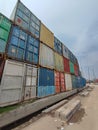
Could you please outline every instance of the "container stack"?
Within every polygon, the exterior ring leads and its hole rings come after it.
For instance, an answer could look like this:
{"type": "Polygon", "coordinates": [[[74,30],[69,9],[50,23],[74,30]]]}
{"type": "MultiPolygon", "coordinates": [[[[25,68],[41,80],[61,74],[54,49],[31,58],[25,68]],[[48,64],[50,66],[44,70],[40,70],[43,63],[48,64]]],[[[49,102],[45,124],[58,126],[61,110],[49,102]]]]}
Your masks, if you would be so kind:
{"type": "Polygon", "coordinates": [[[79,73],[79,66],[78,61],[77,59],[69,49],[57,38],[54,35],[32,12],[25,6],[22,2],[18,1],[13,11],[11,16],[11,20],[10,20],[4,16],[5,15],[0,14],[0,84],[0,106],[5,106],[16,103],[26,100],[30,100],[37,97],[38,98],[44,97],[55,94],[67,91],[85,86],[85,80],[79,73]]]}

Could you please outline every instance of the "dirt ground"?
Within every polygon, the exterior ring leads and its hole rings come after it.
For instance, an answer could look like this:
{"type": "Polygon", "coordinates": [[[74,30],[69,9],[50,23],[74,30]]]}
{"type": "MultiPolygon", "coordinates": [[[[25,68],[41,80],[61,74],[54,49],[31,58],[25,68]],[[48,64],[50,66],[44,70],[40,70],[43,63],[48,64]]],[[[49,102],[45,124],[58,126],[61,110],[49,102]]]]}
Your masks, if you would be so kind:
{"type": "MultiPolygon", "coordinates": [[[[82,104],[81,107],[70,120],[70,121],[66,123],[67,122],[61,121],[62,120],[56,118],[51,114],[42,115],[42,117],[41,117],[37,120],[33,122],[29,125],[23,128],[20,129],[23,130],[98,130],[98,85],[95,85],[95,89],[94,87],[93,91],[89,92],[89,95],[85,97],[79,96],[79,95],[73,98],[80,99],[82,104]]],[[[94,86],[93,84],[92,86],[94,86]]]]}

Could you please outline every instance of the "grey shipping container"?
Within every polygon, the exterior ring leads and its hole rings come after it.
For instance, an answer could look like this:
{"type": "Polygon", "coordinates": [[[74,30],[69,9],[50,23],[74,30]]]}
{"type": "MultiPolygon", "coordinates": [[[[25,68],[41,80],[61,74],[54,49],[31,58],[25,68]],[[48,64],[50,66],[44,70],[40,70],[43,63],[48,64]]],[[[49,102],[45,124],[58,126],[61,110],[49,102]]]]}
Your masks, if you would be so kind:
{"type": "Polygon", "coordinates": [[[41,23],[39,19],[25,6],[22,2],[18,1],[11,15],[11,17],[12,21],[13,21],[18,25],[30,32],[35,36],[38,38],[40,37],[40,25],[41,23]]]}

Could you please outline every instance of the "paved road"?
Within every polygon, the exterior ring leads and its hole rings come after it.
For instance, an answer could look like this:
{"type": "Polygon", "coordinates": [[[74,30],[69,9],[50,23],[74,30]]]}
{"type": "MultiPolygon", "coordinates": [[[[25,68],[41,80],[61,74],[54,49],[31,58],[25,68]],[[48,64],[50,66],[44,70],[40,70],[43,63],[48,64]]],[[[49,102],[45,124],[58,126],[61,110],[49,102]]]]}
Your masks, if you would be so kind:
{"type": "MultiPolygon", "coordinates": [[[[85,114],[82,118],[82,120],[78,122],[67,124],[65,122],[62,130],[98,130],[98,85],[96,85],[93,91],[89,93],[91,94],[87,97],[82,97],[78,96],[74,98],[79,99],[80,99],[82,103],[82,106],[81,107],[85,110],[85,114]]],[[[62,121],[50,115],[44,115],[46,116],[42,116],[41,118],[34,122],[30,125],[20,130],[61,130],[62,121]]]]}

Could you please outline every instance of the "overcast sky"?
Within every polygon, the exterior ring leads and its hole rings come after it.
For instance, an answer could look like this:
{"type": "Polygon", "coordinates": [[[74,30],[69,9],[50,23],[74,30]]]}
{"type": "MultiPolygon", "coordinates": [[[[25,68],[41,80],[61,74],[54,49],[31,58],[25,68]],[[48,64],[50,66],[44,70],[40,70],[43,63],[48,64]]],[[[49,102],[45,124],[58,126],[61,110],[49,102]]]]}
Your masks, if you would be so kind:
{"type": "MultiPolygon", "coordinates": [[[[90,74],[90,78],[94,78],[97,77],[98,79],[98,0],[20,0],[43,22],[51,31],[52,31],[57,38],[61,41],[75,54],[79,61],[80,67],[81,67],[82,73],[87,79],[88,77],[88,69],[89,67],[90,74]]],[[[0,12],[9,17],[17,1],[18,0],[0,0],[0,12]]]]}

